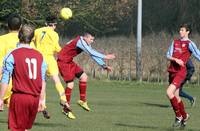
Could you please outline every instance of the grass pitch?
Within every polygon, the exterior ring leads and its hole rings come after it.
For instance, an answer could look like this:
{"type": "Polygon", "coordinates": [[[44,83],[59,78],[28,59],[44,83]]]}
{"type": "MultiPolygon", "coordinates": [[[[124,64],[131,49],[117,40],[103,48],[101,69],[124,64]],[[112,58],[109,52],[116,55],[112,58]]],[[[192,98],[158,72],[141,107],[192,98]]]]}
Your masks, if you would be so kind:
{"type": "MultiPolygon", "coordinates": [[[[88,84],[88,88],[87,92],[88,98],[88,102],[92,110],[91,112],[85,111],[76,104],[76,103],[79,98],[78,85],[76,82],[73,92],[71,104],[73,111],[78,119],[70,120],[64,116],[61,112],[61,108],[58,103],[59,103],[59,99],[55,89],[52,82],[48,80],[47,89],[47,102],[48,110],[51,115],[51,119],[47,120],[43,118],[41,113],[38,113],[37,118],[33,127],[31,131],[165,131],[180,130],[172,128],[172,124],[174,121],[174,113],[171,108],[166,96],[165,89],[168,84],[142,83],[142,84],[134,82],[116,81],[103,81],[91,80],[88,84]]],[[[200,93],[200,88],[194,85],[185,85],[184,90],[193,95],[197,97],[197,102],[195,107],[191,109],[189,102],[184,99],[184,103],[186,104],[186,110],[191,116],[187,126],[184,130],[189,131],[200,131],[200,107],[199,103],[200,93]]],[[[7,110],[3,111],[5,112],[0,112],[0,131],[7,131],[7,110]]]]}

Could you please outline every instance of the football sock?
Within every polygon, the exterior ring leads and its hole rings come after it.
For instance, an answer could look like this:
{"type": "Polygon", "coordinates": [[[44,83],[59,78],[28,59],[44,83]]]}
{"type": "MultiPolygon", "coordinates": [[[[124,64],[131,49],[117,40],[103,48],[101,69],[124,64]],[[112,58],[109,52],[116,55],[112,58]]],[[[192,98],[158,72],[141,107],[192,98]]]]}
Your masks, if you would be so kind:
{"type": "Polygon", "coordinates": [[[61,83],[59,82],[60,83],[56,83],[55,87],[56,85],[56,90],[57,90],[60,96],[60,98],[62,101],[66,101],[66,98],[64,89],[61,83]]]}
{"type": "Polygon", "coordinates": [[[68,104],[70,104],[71,97],[72,89],[67,87],[66,86],[65,93],[67,100],[68,104]]]}
{"type": "Polygon", "coordinates": [[[170,100],[171,104],[175,113],[176,117],[181,117],[182,116],[180,111],[178,101],[176,97],[175,96],[171,99],[170,100]]]}
{"type": "Polygon", "coordinates": [[[87,84],[88,83],[84,82],[79,81],[79,86],[80,96],[80,100],[84,101],[85,103],[86,99],[86,92],[87,84]]]}
{"type": "Polygon", "coordinates": [[[184,120],[187,116],[187,113],[185,111],[184,105],[182,101],[181,101],[177,104],[179,104],[180,111],[183,118],[184,120]]]}

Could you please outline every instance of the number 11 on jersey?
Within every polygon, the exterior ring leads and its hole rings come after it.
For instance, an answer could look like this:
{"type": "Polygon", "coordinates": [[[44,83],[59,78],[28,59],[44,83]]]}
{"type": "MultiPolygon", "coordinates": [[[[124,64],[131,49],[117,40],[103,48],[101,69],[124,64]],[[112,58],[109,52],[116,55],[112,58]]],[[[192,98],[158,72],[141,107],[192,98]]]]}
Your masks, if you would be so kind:
{"type": "Polygon", "coordinates": [[[29,77],[30,79],[34,79],[35,80],[37,76],[37,60],[35,58],[31,58],[30,60],[30,58],[26,58],[25,61],[27,63],[28,67],[29,77]],[[31,69],[31,65],[33,65],[33,70],[31,69]]]}

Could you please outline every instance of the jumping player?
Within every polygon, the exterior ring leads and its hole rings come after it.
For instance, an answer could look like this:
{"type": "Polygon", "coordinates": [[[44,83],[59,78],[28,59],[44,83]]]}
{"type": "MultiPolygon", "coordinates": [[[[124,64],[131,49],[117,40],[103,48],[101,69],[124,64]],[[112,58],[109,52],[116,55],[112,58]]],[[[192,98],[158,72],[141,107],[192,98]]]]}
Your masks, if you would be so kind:
{"type": "MultiPolygon", "coordinates": [[[[64,106],[67,104],[66,99],[65,92],[59,77],[58,75],[59,73],[57,63],[54,57],[55,54],[61,50],[61,48],[59,45],[59,37],[57,33],[57,32],[53,31],[56,29],[56,17],[54,16],[50,16],[46,18],[46,27],[39,28],[35,30],[34,38],[35,46],[36,49],[41,52],[48,66],[47,71],[47,75],[51,77],[53,80],[55,84],[55,86],[59,94],[60,98],[60,103],[63,107],[64,106]]],[[[74,116],[68,115],[68,117],[72,117],[74,116]]]]}
{"type": "Polygon", "coordinates": [[[87,103],[86,99],[86,95],[87,81],[88,77],[81,67],[80,67],[73,61],[74,57],[75,57],[81,53],[81,52],[85,52],[90,55],[93,60],[99,65],[103,68],[109,71],[111,70],[111,67],[106,65],[104,61],[104,59],[114,59],[116,55],[112,54],[105,55],[98,52],[91,47],[91,45],[94,41],[94,36],[89,33],[85,33],[83,36],[79,36],[73,40],[63,47],[61,51],[58,53],[58,57],[57,61],[60,73],[64,80],[67,84],[67,87],[65,88],[65,92],[67,100],[67,101],[70,105],[70,102],[72,90],[74,86],[74,79],[77,78],[79,79],[79,83],[80,99],[78,102],[79,105],[84,109],[88,111],[90,111],[90,109],[87,103]]]}
{"type": "Polygon", "coordinates": [[[180,39],[176,40],[174,40],[168,50],[167,54],[167,58],[170,62],[170,66],[168,67],[169,77],[169,85],[166,91],[168,97],[170,101],[172,106],[175,113],[175,123],[172,125],[175,127],[181,126],[185,126],[187,121],[189,118],[189,114],[185,112],[184,104],[183,103],[179,95],[180,86],[183,81],[185,80],[187,71],[186,67],[186,63],[189,59],[191,55],[192,54],[199,62],[200,60],[200,52],[194,42],[189,39],[189,34],[191,33],[191,29],[189,25],[188,24],[184,24],[180,26],[179,35],[180,35],[180,39]]]}
{"type": "MultiPolygon", "coordinates": [[[[18,36],[18,32],[21,26],[21,17],[19,15],[15,14],[11,14],[8,18],[7,24],[8,24],[9,33],[8,33],[4,35],[0,36],[0,78],[2,74],[3,60],[7,53],[11,51],[12,49],[16,48],[16,46],[19,41],[18,36]]],[[[3,99],[4,99],[4,103],[8,105],[6,106],[9,106],[10,97],[12,93],[11,91],[12,85],[12,80],[10,80],[9,87],[7,90],[5,95],[3,99]]],[[[1,110],[3,110],[2,108],[1,110]]]]}
{"type": "Polygon", "coordinates": [[[38,111],[38,106],[43,107],[44,101],[45,91],[45,72],[47,67],[43,59],[42,54],[35,50],[29,46],[34,34],[34,31],[32,27],[27,25],[23,25],[19,32],[19,40],[20,42],[17,48],[12,51],[5,57],[3,69],[2,82],[0,94],[0,107],[4,106],[3,105],[3,97],[8,86],[9,80],[12,76],[13,83],[11,99],[10,101],[8,127],[12,131],[27,131],[27,129],[31,129],[37,113],[38,111]]]}

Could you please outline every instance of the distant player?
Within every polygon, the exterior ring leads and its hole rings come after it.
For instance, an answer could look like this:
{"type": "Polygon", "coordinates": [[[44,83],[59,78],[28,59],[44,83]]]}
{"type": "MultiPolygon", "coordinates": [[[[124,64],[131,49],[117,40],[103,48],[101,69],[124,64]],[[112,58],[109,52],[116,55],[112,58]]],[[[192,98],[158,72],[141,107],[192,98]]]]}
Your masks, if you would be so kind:
{"type": "Polygon", "coordinates": [[[5,91],[7,90],[10,77],[12,77],[13,83],[12,91],[13,91],[10,102],[9,113],[8,124],[8,128],[12,131],[24,131],[28,129],[31,129],[37,113],[38,111],[38,106],[43,105],[45,92],[45,77],[46,65],[41,54],[29,46],[34,34],[34,31],[32,27],[25,24],[19,31],[19,37],[20,43],[17,48],[12,51],[5,57],[3,69],[3,74],[1,82],[0,101],[0,107],[3,108],[3,96],[5,95],[5,91]]]}
{"type": "Polygon", "coordinates": [[[111,67],[106,65],[104,61],[104,59],[114,59],[116,55],[112,54],[105,55],[103,54],[98,52],[91,47],[91,45],[94,41],[94,36],[89,33],[85,33],[83,36],[79,36],[74,39],[64,46],[60,52],[59,52],[57,61],[60,73],[64,80],[67,84],[67,87],[65,88],[65,92],[67,100],[68,101],[70,105],[70,102],[72,90],[74,86],[74,79],[77,78],[79,79],[79,83],[80,99],[78,102],[79,105],[84,109],[88,111],[90,111],[90,109],[87,103],[86,96],[87,81],[88,77],[81,67],[76,64],[73,60],[74,58],[82,52],[85,52],[90,55],[93,60],[99,65],[106,70],[110,71],[111,69],[111,67]]]}
{"type": "Polygon", "coordinates": [[[179,95],[180,86],[183,80],[184,81],[185,80],[187,71],[186,67],[186,63],[189,59],[191,55],[192,54],[199,62],[200,60],[200,52],[198,48],[197,50],[197,47],[194,42],[192,42],[189,38],[189,34],[191,33],[191,29],[189,25],[188,24],[184,24],[180,26],[180,32],[179,30],[180,38],[181,39],[175,40],[174,40],[168,50],[167,54],[167,58],[170,62],[170,66],[168,67],[169,77],[169,82],[170,84],[166,92],[175,113],[175,123],[172,125],[175,127],[181,126],[185,126],[187,121],[189,118],[189,114],[185,112],[184,104],[183,103],[179,95]]]}
{"type": "Polygon", "coordinates": [[[57,32],[53,31],[56,29],[56,17],[54,16],[50,16],[46,18],[46,27],[39,28],[35,30],[34,38],[35,44],[36,49],[41,52],[48,66],[47,71],[47,75],[51,77],[53,80],[55,84],[55,86],[59,94],[60,98],[60,103],[63,107],[64,106],[67,104],[66,99],[65,92],[58,75],[59,73],[57,63],[54,57],[54,55],[58,53],[61,49],[61,48],[59,45],[59,37],[57,33],[57,32]]]}
{"type": "Polygon", "coordinates": [[[196,97],[193,97],[184,91],[183,90],[183,86],[186,82],[190,80],[192,76],[195,71],[195,68],[191,60],[192,59],[189,59],[186,64],[187,72],[185,80],[181,83],[180,91],[179,95],[184,98],[188,99],[190,102],[192,107],[196,106],[195,105],[196,97]]]}
{"type": "MultiPolygon", "coordinates": [[[[16,14],[11,14],[13,15],[10,15],[7,22],[8,24],[9,33],[8,33],[4,35],[0,36],[0,78],[2,74],[3,60],[7,53],[11,51],[12,49],[16,48],[16,46],[19,41],[18,36],[18,32],[21,26],[21,18],[20,16],[16,14]]],[[[12,93],[11,90],[12,86],[12,82],[10,79],[9,88],[7,90],[5,95],[3,99],[4,99],[4,103],[8,105],[6,106],[9,106],[10,97],[12,93]]]]}

